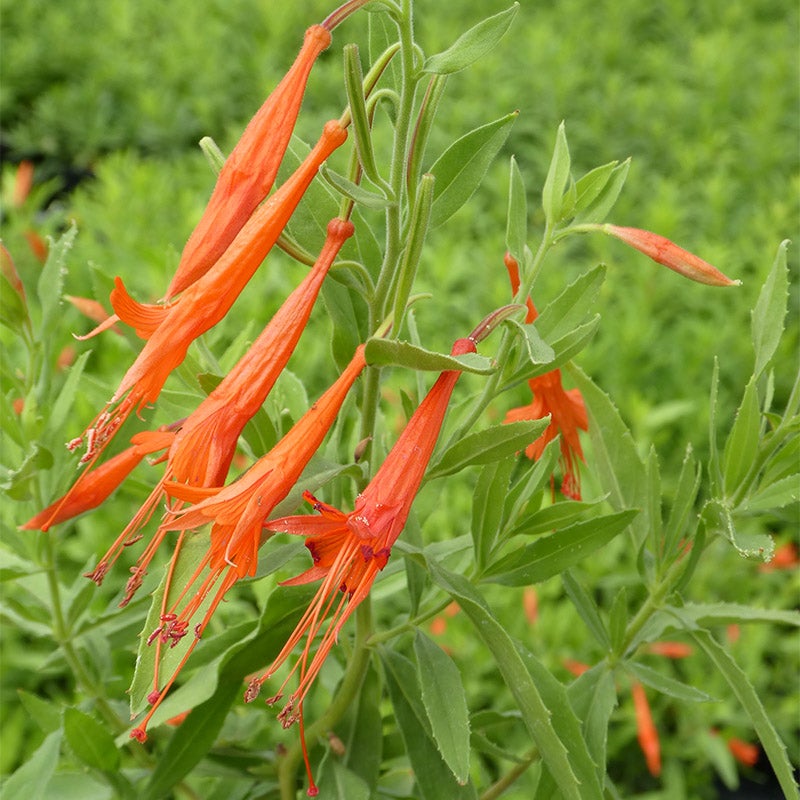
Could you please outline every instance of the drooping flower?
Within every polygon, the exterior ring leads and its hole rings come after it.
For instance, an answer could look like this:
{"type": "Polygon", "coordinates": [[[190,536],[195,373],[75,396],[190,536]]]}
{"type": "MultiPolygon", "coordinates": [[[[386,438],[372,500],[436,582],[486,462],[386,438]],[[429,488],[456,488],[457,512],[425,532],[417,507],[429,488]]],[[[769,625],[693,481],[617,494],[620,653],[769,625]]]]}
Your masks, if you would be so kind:
{"type": "Polygon", "coordinates": [[[207,207],[184,248],[179,265],[166,293],[167,301],[185,289],[209,270],[222,255],[259,204],[271,190],[295,125],[311,69],[320,53],[330,45],[331,33],[320,25],[314,25],[306,31],[302,47],[293,65],[251,120],[221,169],[207,207]]]}
{"type": "MultiPolygon", "coordinates": [[[[322,582],[312,602],[278,656],[264,674],[250,681],[245,697],[249,703],[257,696],[261,687],[289,657],[299,642],[306,640],[301,655],[284,684],[299,667],[300,683],[279,715],[284,728],[301,719],[303,700],[346,621],[368,594],[377,575],[387,564],[393,545],[403,529],[436,443],[453,389],[461,373],[453,369],[442,373],[416,411],[374,477],[356,500],[354,510],[348,514],[321,502],[308,493],[304,495],[320,516],[290,516],[267,522],[267,530],[304,536],[314,565],[283,585],[298,585],[318,580],[322,582]],[[312,656],[312,649],[318,633],[323,636],[312,656]]],[[[452,355],[476,352],[474,339],[460,339],[453,346],[452,355]]],[[[279,699],[283,686],[276,696],[267,702],[271,704],[279,699]]]]}
{"type": "Polygon", "coordinates": [[[63,522],[98,506],[105,501],[139,463],[148,455],[169,447],[175,434],[167,431],[147,432],[136,433],[131,439],[131,446],[119,453],[97,468],[85,470],[67,494],[50,505],[21,526],[22,529],[47,531],[51,526],[63,522]]]}
{"type": "Polygon", "coordinates": [[[199,500],[195,505],[178,511],[162,525],[162,529],[184,531],[212,523],[209,549],[172,608],[165,611],[161,626],[151,637],[153,641],[175,644],[186,635],[193,618],[205,598],[215,590],[211,606],[194,629],[195,637],[178,667],[163,688],[157,687],[153,694],[154,704],[144,719],[130,735],[141,741],[145,740],[147,724],[188,658],[216,608],[230,587],[243,576],[255,574],[258,548],[262,542],[264,522],[278,503],[285,498],[320,445],[335,419],[348,392],[365,365],[363,346],[359,346],[352,360],[337,380],[270,451],[256,462],[244,475],[226,487],[201,489],[173,483],[169,493],[181,500],[191,502],[199,500]],[[195,589],[184,605],[179,605],[195,589]]]}
{"type": "MultiPolygon", "coordinates": [[[[505,423],[527,420],[541,419],[550,414],[551,421],[543,433],[525,449],[526,457],[538,461],[547,445],[560,434],[560,445],[562,480],[561,491],[565,496],[580,500],[580,477],[578,461],[584,459],[578,430],[588,430],[588,417],[583,399],[578,389],[564,390],[560,371],[556,369],[530,379],[528,383],[534,398],[530,404],[510,410],[504,419],[505,423]]],[[[518,261],[509,253],[505,253],[504,262],[508,270],[513,295],[518,292],[520,284],[518,261]]],[[[526,297],[527,308],[526,323],[532,323],[538,315],[531,298],[526,297]]]]}
{"type": "MultiPolygon", "coordinates": [[[[324,160],[346,140],[347,132],[336,120],[326,124],[318,142],[295,172],[253,215],[213,267],[194,283],[171,305],[163,306],[137,304],[127,293],[118,277],[111,296],[112,304],[122,320],[133,326],[140,335],[149,340],[127,373],[111,400],[86,431],[87,451],[81,461],[92,461],[131,413],[156,400],[171,371],[182,362],[191,343],[223,318],[274,244],[324,160]]],[[[82,437],[70,443],[74,449],[81,445],[82,437]]]]}
{"type": "Polygon", "coordinates": [[[694,281],[713,286],[724,286],[741,285],[740,281],[730,279],[715,267],[692,253],[680,247],[670,240],[658,234],[637,228],[617,226],[609,223],[600,226],[604,232],[617,238],[648,256],[658,263],[665,266],[694,281]]]}
{"type": "MultiPolygon", "coordinates": [[[[126,546],[136,539],[139,530],[150,519],[155,508],[175,484],[198,488],[221,487],[225,480],[242,430],[262,405],[292,354],[306,325],[324,279],[341,248],[354,231],[353,223],[337,218],[329,223],[326,241],[314,266],[281,306],[245,355],[181,425],[169,450],[164,475],[143,505],[101,560],[98,573],[102,578],[126,546]]],[[[167,532],[163,527],[157,531],[133,569],[122,604],[127,604],[141,584],[148,565],[167,532]]]]}

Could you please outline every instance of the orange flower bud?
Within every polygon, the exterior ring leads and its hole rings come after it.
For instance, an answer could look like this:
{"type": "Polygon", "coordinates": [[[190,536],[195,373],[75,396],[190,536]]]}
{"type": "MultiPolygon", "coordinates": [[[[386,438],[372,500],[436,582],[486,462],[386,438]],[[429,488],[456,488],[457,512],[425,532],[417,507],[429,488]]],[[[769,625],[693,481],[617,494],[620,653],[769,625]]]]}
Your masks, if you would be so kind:
{"type": "Polygon", "coordinates": [[[662,236],[648,231],[630,227],[622,227],[610,224],[601,226],[605,232],[621,240],[663,265],[696,282],[716,286],[741,285],[740,281],[731,279],[707,262],[662,236]]]}

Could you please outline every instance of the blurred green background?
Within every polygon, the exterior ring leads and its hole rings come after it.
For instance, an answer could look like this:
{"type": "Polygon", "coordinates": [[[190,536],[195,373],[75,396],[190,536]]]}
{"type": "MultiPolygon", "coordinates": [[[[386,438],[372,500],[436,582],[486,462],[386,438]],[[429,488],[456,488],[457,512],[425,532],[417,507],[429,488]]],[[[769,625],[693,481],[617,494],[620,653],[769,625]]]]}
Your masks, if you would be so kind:
{"type": "MultiPolygon", "coordinates": [[[[707,446],[708,390],[714,358],[720,359],[720,427],[731,417],[752,368],[748,317],[781,239],[800,241],[800,143],[798,136],[800,46],[798,4],[789,0],[691,0],[523,3],[512,28],[498,49],[449,81],[427,163],[462,133],[517,108],[521,112],[502,154],[471,201],[443,227],[432,232],[420,271],[418,290],[434,294],[416,310],[422,344],[443,351],[489,311],[509,300],[503,256],[509,157],[515,154],[527,183],[532,248],[544,219],[538,203],[558,124],[565,119],[575,177],[609,160],[633,157],[629,178],[610,221],[658,231],[744,282],[738,289],[720,290],[689,283],[613,240],[598,236],[569,240],[548,259],[533,298],[542,305],[583,270],[603,261],[610,269],[597,306],[604,322],[577,362],[612,396],[643,449],[656,443],[666,486],[674,480],[688,440],[702,459],[707,446]]],[[[319,0],[295,4],[274,0],[64,0],[0,0],[0,154],[2,158],[3,239],[25,280],[33,283],[39,267],[25,232],[55,235],[74,219],[79,231],[68,261],[66,293],[106,300],[113,276],[121,274],[135,297],[147,302],[161,296],[215,179],[196,143],[209,134],[228,152],[249,119],[292,61],[308,24],[322,19],[333,4],[319,0]],[[36,183],[24,204],[14,205],[16,165],[23,159],[34,161],[36,183]]],[[[53,334],[80,353],[92,348],[84,397],[63,439],[78,435],[132,360],[134,342],[110,334],[86,344],[72,342],[69,331],[86,332],[92,325],[65,304],[63,329],[53,334]]],[[[313,74],[296,134],[311,142],[325,119],[340,114],[345,102],[341,79],[341,46],[358,40],[366,60],[366,22],[358,15],[341,26],[313,74]]],[[[253,280],[212,342],[229,341],[249,325],[255,333],[306,269],[279,257],[253,280]]],[[[497,0],[419,0],[416,5],[418,40],[428,55],[445,48],[468,26],[508,5],[497,0]]],[[[6,685],[57,698],[63,691],[63,665],[46,661],[50,643],[5,636],[6,685]]],[[[60,558],[78,571],[87,557],[104,551],[121,507],[140,503],[145,484],[135,481],[121,491],[112,517],[106,509],[78,523],[79,537],[64,540],[60,558]]],[[[562,657],[592,658],[559,583],[548,582],[539,593],[550,606],[548,628],[537,628],[532,643],[562,641],[562,650],[546,656],[556,671],[562,657]]],[[[332,376],[324,309],[317,310],[292,364],[314,396],[332,376]]],[[[782,406],[798,368],[797,257],[793,246],[789,252],[793,283],[787,332],[776,363],[775,407],[782,406]]],[[[757,567],[724,550],[725,570],[712,564],[696,577],[716,599],[735,600],[757,567]]],[[[420,497],[419,515],[443,538],[464,532],[469,510],[441,504],[436,490],[420,497]]],[[[611,547],[589,568],[609,605],[626,578],[609,567],[631,557],[611,547]]],[[[746,631],[737,652],[750,676],[758,673],[771,628],[746,631]]],[[[780,695],[780,719],[789,726],[793,707],[785,689],[793,678],[779,671],[755,681],[764,695],[780,695]]],[[[756,603],[791,606],[791,589],[774,574],[762,578],[756,603]]],[[[2,771],[12,768],[36,744],[17,740],[0,748],[2,771]]],[[[673,753],[698,724],[691,712],[671,720],[673,753]]],[[[452,641],[465,665],[480,657],[466,630],[452,641]]],[[[496,601],[508,604],[515,634],[525,635],[515,596],[507,592],[496,601]]],[[[522,386],[495,415],[529,400],[522,386]]],[[[688,664],[685,679],[703,684],[703,669],[688,664]]],[[[586,494],[595,495],[590,467],[583,472],[586,494]]],[[[139,616],[119,636],[134,641],[139,616]]],[[[3,328],[0,343],[12,351],[16,346],[3,328]]],[[[784,670],[791,644],[780,643],[784,670]]],[[[115,653],[119,672],[130,652],[115,653]]],[[[112,689],[122,695],[127,684],[119,678],[112,689]]],[[[471,677],[470,696],[485,677],[471,677]]],[[[773,530],[791,532],[784,519],[773,530]]]]}

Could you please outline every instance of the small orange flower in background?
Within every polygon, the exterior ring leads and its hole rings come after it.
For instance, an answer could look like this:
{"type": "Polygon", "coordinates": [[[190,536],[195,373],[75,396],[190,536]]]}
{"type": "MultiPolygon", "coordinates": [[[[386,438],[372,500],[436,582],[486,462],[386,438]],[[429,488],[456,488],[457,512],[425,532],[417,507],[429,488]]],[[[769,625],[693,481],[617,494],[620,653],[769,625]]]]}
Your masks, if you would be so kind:
{"type": "Polygon", "coordinates": [[[741,285],[740,281],[728,278],[714,266],[662,236],[648,231],[630,227],[623,227],[610,224],[600,226],[604,232],[617,238],[646,255],[658,263],[665,266],[694,281],[713,286],[726,286],[741,285]]]}
{"type": "Polygon", "coordinates": [[[731,737],[726,743],[729,750],[736,760],[744,766],[751,767],[757,763],[760,757],[760,749],[758,745],[750,743],[735,737],[731,737]]]}
{"type": "MultiPolygon", "coordinates": [[[[185,664],[217,607],[228,590],[242,577],[255,574],[258,548],[262,544],[264,523],[277,504],[285,498],[320,445],[335,419],[348,392],[365,365],[364,348],[360,346],[349,364],[337,380],[270,451],[256,462],[247,473],[225,488],[199,488],[175,484],[170,485],[170,493],[185,501],[199,501],[195,505],[172,514],[159,531],[184,531],[212,523],[209,548],[172,607],[162,612],[162,625],[151,634],[150,641],[173,646],[187,634],[193,617],[212,590],[216,590],[211,605],[203,618],[194,628],[194,637],[180,663],[164,686],[158,686],[158,672],[154,676],[155,689],[151,695],[153,705],[143,720],[130,734],[134,738],[144,742],[148,722],[185,664]],[[198,586],[187,602],[178,610],[184,599],[199,581],[198,586]]],[[[182,539],[178,540],[173,557],[171,572],[179,555],[182,539]]]]}
{"type": "Polygon", "coordinates": [[[637,680],[631,683],[631,691],[634,703],[638,742],[645,756],[648,769],[654,777],[659,777],[661,770],[661,763],[660,742],[658,732],[653,720],[649,702],[643,687],[637,680]]]}
{"type": "MultiPolygon", "coordinates": [[[[271,677],[289,657],[298,643],[304,640],[303,651],[276,695],[267,701],[271,705],[278,702],[284,687],[296,670],[301,671],[299,684],[278,716],[285,728],[299,720],[301,727],[301,740],[310,783],[309,795],[315,791],[303,735],[302,706],[305,697],[346,621],[368,594],[377,575],[386,566],[394,543],[402,531],[438,438],[452,392],[461,373],[453,369],[442,373],[417,409],[370,483],[357,497],[353,512],[346,513],[319,501],[307,492],[304,496],[320,516],[298,515],[273,520],[264,525],[269,531],[305,536],[314,566],[282,585],[297,585],[323,580],[314,599],[277,657],[263,675],[252,679],[245,694],[245,700],[251,703],[258,695],[262,684],[271,677]],[[322,637],[312,655],[316,635],[322,637]]],[[[473,339],[460,339],[453,346],[452,355],[477,352],[473,339]]]]}
{"type": "Polygon", "coordinates": [[[644,649],[650,653],[673,659],[680,659],[688,657],[694,653],[694,648],[690,645],[682,642],[672,641],[661,641],[647,644],[644,649]]]}
{"type": "Polygon", "coordinates": [[[772,559],[767,563],[760,563],[758,568],[759,572],[765,573],[782,570],[794,570],[800,563],[800,559],[798,556],[798,549],[794,542],[788,541],[783,543],[776,548],[772,559]]]}
{"type": "MultiPolygon", "coordinates": [[[[534,398],[530,404],[510,410],[504,419],[504,423],[540,419],[550,415],[551,421],[544,433],[525,449],[526,456],[532,460],[538,460],[548,444],[560,435],[562,481],[561,492],[566,496],[577,500],[581,498],[580,485],[579,461],[584,459],[578,430],[588,430],[588,417],[583,399],[578,389],[564,390],[560,370],[556,369],[527,381],[534,398]]],[[[520,285],[519,264],[510,253],[505,253],[504,262],[508,270],[513,295],[517,294],[520,285]]],[[[527,308],[526,323],[532,323],[538,315],[531,298],[526,297],[527,308]]]]}

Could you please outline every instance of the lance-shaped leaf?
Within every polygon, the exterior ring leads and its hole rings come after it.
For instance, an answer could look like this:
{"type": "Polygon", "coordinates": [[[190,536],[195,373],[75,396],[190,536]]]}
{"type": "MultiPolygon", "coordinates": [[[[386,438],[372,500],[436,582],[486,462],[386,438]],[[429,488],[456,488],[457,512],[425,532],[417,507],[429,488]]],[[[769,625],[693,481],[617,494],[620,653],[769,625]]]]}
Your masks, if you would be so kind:
{"type": "Polygon", "coordinates": [[[432,559],[428,562],[433,581],[452,596],[459,604],[492,654],[505,683],[513,695],[525,722],[541,753],[545,764],[552,775],[565,800],[600,800],[602,791],[584,741],[574,724],[574,715],[569,720],[565,703],[561,702],[559,686],[552,676],[546,679],[543,668],[533,676],[531,659],[523,658],[520,651],[503,626],[490,611],[482,595],[462,576],[449,572],[432,559]]]}
{"type": "Polygon", "coordinates": [[[665,675],[652,668],[638,662],[628,662],[625,667],[636,679],[659,692],[683,702],[712,702],[718,699],[701,690],[665,675]]]}
{"type": "Polygon", "coordinates": [[[513,155],[510,160],[509,193],[505,243],[508,250],[518,263],[523,264],[527,239],[527,203],[525,185],[516,160],[513,155]]]}
{"type": "Polygon", "coordinates": [[[469,775],[470,733],[467,703],[461,676],[453,660],[437,645],[417,630],[414,646],[423,701],[431,727],[432,735],[441,755],[459,783],[463,784],[467,782],[469,775]]]}
{"type": "Polygon", "coordinates": [[[423,72],[442,74],[449,74],[462,70],[492,50],[508,30],[519,8],[519,3],[515,2],[511,7],[482,21],[461,35],[456,42],[446,50],[428,58],[423,65],[423,72]]]}
{"type": "Polygon", "coordinates": [[[565,126],[563,120],[558,129],[553,154],[548,172],[542,192],[542,204],[548,225],[554,225],[561,217],[564,191],[570,174],[570,155],[565,132],[565,126]]]}
{"type": "Polygon", "coordinates": [[[324,165],[319,172],[323,178],[337,191],[349,199],[367,208],[378,210],[384,210],[394,204],[383,195],[367,190],[345,177],[324,165]]]}
{"type": "Polygon", "coordinates": [[[630,165],[630,158],[619,164],[614,166],[597,195],[588,200],[604,176],[604,172],[610,165],[598,168],[589,173],[577,182],[576,187],[577,195],[574,222],[580,224],[599,223],[604,221],[616,202],[626,180],[630,165]]]}
{"type": "Polygon", "coordinates": [[[99,722],[92,717],[74,708],[67,708],[64,713],[64,732],[66,740],[76,757],[84,764],[91,768],[109,772],[116,770],[120,762],[120,754],[115,744],[112,734],[99,722]]]}
{"type": "Polygon", "coordinates": [[[550,536],[538,539],[533,543],[515,551],[491,565],[483,576],[484,580],[510,586],[523,586],[542,581],[573,566],[590,554],[606,544],[624,530],[638,512],[632,509],[578,523],[558,531],[550,536]]]}
{"type": "Polygon", "coordinates": [[[396,366],[418,370],[440,372],[446,370],[456,370],[486,375],[492,373],[496,367],[490,359],[473,353],[456,356],[436,353],[403,341],[372,338],[366,343],[365,358],[368,365],[377,367],[396,366]]]}
{"type": "Polygon", "coordinates": [[[515,111],[495,121],[469,132],[452,144],[437,160],[429,170],[436,179],[431,212],[431,228],[440,225],[456,212],[472,195],[479,185],[493,160],[507,139],[511,127],[519,114],[515,111]]]}
{"type": "Polygon", "coordinates": [[[702,517],[709,529],[725,537],[743,557],[762,560],[767,563],[772,559],[774,552],[774,540],[767,534],[743,530],[736,524],[732,510],[724,501],[716,499],[705,504],[702,513],[702,517]]]}
{"type": "Polygon", "coordinates": [[[541,435],[549,423],[549,417],[539,420],[529,420],[499,425],[468,435],[448,449],[429,471],[428,476],[432,478],[451,474],[471,465],[484,464],[504,458],[521,450],[541,435]]]}
{"type": "Polygon", "coordinates": [[[779,247],[769,275],[761,290],[758,300],[751,316],[752,339],[755,352],[755,375],[759,376],[769,363],[776,350],[783,331],[787,307],[788,289],[787,247],[789,240],[784,240],[779,247]]]}
{"type": "Polygon", "coordinates": [[[758,451],[761,421],[755,375],[753,375],[747,385],[732,428],[724,449],[723,462],[723,476],[726,495],[730,497],[736,493],[752,466],[758,451]]]}

